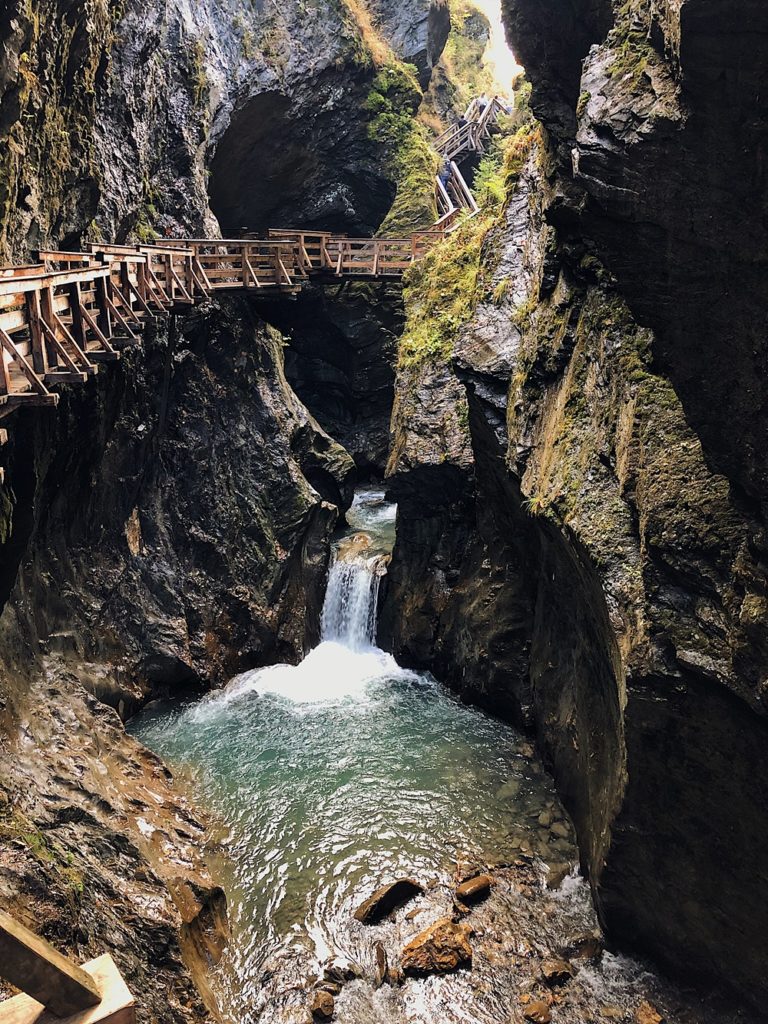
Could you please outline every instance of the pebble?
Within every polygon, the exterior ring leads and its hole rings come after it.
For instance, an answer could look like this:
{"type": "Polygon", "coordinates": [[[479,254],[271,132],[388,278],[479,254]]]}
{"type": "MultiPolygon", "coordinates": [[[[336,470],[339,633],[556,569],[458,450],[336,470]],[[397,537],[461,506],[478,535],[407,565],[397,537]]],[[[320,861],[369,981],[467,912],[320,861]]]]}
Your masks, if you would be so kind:
{"type": "Polygon", "coordinates": [[[462,882],[457,888],[455,892],[456,898],[461,902],[467,904],[471,904],[479,902],[485,899],[490,895],[492,880],[490,876],[486,874],[482,874],[462,882]]]}
{"type": "Polygon", "coordinates": [[[527,1021],[533,1022],[533,1024],[548,1024],[551,1020],[551,1013],[547,1002],[537,1000],[530,1003],[524,1008],[524,1016],[527,1021]]]}
{"type": "Polygon", "coordinates": [[[561,839],[565,839],[569,838],[570,834],[569,830],[563,822],[558,821],[551,824],[550,830],[552,834],[561,839]]]}
{"type": "Polygon", "coordinates": [[[324,1021],[330,1021],[333,1016],[335,1008],[335,1002],[332,994],[324,990],[317,990],[312,997],[309,1006],[310,1011],[315,1018],[324,1021]]]}

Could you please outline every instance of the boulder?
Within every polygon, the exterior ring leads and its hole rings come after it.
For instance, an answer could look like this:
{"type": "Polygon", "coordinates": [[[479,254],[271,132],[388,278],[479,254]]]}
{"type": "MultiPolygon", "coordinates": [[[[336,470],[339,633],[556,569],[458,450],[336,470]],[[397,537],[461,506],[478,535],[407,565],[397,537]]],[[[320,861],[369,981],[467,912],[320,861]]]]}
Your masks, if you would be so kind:
{"type": "Polygon", "coordinates": [[[415,880],[408,878],[401,878],[378,889],[356,909],[353,916],[357,920],[365,924],[375,924],[417,895],[421,895],[424,891],[423,887],[415,880]]]}
{"type": "Polygon", "coordinates": [[[552,957],[545,959],[542,963],[541,968],[542,976],[549,987],[558,987],[567,983],[574,976],[574,970],[569,962],[561,958],[552,957]]]}
{"type": "Polygon", "coordinates": [[[333,996],[330,992],[323,990],[317,990],[312,996],[310,1001],[309,1008],[312,1015],[316,1020],[326,1021],[330,1021],[333,1016],[335,1008],[335,1001],[333,996]]]}
{"type": "Polygon", "coordinates": [[[471,929],[464,925],[454,923],[449,917],[440,920],[414,938],[403,950],[401,964],[405,974],[415,976],[453,972],[463,966],[471,965],[472,957],[472,949],[469,940],[471,929]]]}
{"type": "Polygon", "coordinates": [[[551,1020],[551,1012],[547,1003],[541,1000],[537,1000],[528,1004],[524,1009],[524,1017],[526,1021],[534,1022],[532,1024],[548,1024],[551,1020]]]}
{"type": "Polygon", "coordinates": [[[481,901],[487,898],[490,894],[492,883],[492,878],[486,874],[482,874],[465,881],[458,886],[455,893],[457,899],[461,902],[467,904],[473,904],[481,901]]]}

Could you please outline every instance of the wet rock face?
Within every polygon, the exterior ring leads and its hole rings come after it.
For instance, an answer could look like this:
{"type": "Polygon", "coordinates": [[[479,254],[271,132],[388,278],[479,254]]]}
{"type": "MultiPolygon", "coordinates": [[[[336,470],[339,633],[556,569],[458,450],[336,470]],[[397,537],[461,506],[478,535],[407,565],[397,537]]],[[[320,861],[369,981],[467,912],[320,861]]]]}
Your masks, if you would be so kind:
{"type": "MultiPolygon", "coordinates": [[[[200,995],[210,999],[207,972],[218,963],[228,938],[225,897],[211,878],[200,856],[206,830],[173,788],[170,774],[156,757],[126,736],[117,714],[89,694],[59,659],[50,659],[45,678],[38,676],[16,708],[19,729],[0,743],[0,901],[4,909],[80,963],[110,951],[140,1007],[140,1018],[187,1024],[211,1019],[200,995]]],[[[8,720],[11,706],[3,698],[3,717],[8,720]]],[[[9,995],[0,981],[0,998],[9,995]]]]}
{"type": "Polygon", "coordinates": [[[342,287],[307,288],[292,302],[263,303],[263,316],[279,329],[288,342],[284,351],[286,375],[292,387],[325,430],[348,451],[361,471],[382,474],[386,464],[389,442],[389,426],[393,401],[397,337],[402,329],[402,291],[400,287],[348,283],[342,287]]]}
{"type": "Polygon", "coordinates": [[[315,423],[284,381],[279,339],[256,320],[244,299],[201,309],[147,340],[143,350],[127,351],[122,361],[88,386],[68,391],[55,415],[20,417],[12,436],[7,479],[16,496],[11,536],[3,552],[7,602],[0,624],[6,638],[20,633],[44,653],[63,652],[77,663],[94,691],[125,711],[153,689],[194,681],[221,683],[241,669],[272,660],[297,660],[317,640],[330,533],[340,508],[349,504],[352,461],[315,423]],[[14,580],[22,549],[25,557],[14,580]]]}
{"type": "MultiPolygon", "coordinates": [[[[144,241],[159,234],[204,236],[217,232],[216,216],[225,230],[295,226],[370,233],[382,222],[396,194],[389,144],[371,134],[367,102],[377,70],[355,5],[326,0],[308,6],[296,0],[276,6],[233,0],[223,8],[214,0],[198,3],[176,0],[159,8],[130,1],[118,7],[101,0],[73,3],[68,0],[13,1],[0,12],[0,142],[0,244],[4,257],[23,260],[37,247],[76,248],[87,235],[122,242],[137,235],[144,241]]],[[[387,9],[381,28],[398,54],[417,63],[424,83],[443,47],[449,26],[447,8],[441,0],[387,9]]]]}
{"type": "Polygon", "coordinates": [[[765,184],[762,154],[768,141],[768,120],[759,97],[766,86],[768,11],[754,0],[738,0],[729,8],[727,33],[723,29],[723,12],[715,4],[636,2],[624,5],[618,16],[594,20],[592,0],[569,4],[576,19],[592,29],[575,48],[567,22],[553,17],[542,24],[542,6],[532,0],[505,0],[509,29],[534,84],[534,106],[549,129],[555,132],[577,188],[556,214],[595,241],[638,320],[657,331],[656,357],[671,378],[712,465],[758,501],[765,496],[765,341],[762,320],[768,294],[759,262],[767,243],[761,210],[765,184]],[[570,118],[552,114],[555,103],[570,110],[570,118]]]}
{"type": "MultiPolygon", "coordinates": [[[[617,191],[592,180],[578,178],[606,164],[564,163],[563,97],[573,97],[572,125],[583,128],[598,100],[584,97],[558,63],[556,43],[539,53],[529,38],[530,58],[519,48],[535,82],[539,56],[538,107],[553,135],[534,153],[488,251],[487,294],[448,364],[423,367],[415,390],[432,388],[427,413],[412,399],[413,381],[398,379],[395,408],[409,413],[395,420],[391,488],[400,500],[398,537],[383,623],[407,661],[434,668],[466,697],[533,726],[578,831],[581,858],[609,937],[659,958],[674,972],[736,986],[742,999],[765,999],[765,953],[746,938],[762,926],[768,881],[755,869],[768,838],[764,826],[766,723],[765,525],[723,431],[719,449],[690,414],[689,396],[666,356],[668,339],[648,328],[635,306],[634,288],[652,303],[657,281],[644,262],[644,228],[622,227],[623,270],[600,228],[617,191]],[[462,452],[460,502],[449,485],[459,467],[452,455],[439,467],[434,451],[462,452]],[[468,406],[465,430],[445,416],[463,390],[468,406]]],[[[632,159],[662,129],[672,166],[684,127],[674,120],[672,105],[679,102],[674,61],[663,67],[657,55],[632,74],[654,86],[657,106],[623,112],[600,97],[602,116],[625,126],[621,145],[595,128],[591,144],[611,162],[612,184],[634,180],[627,204],[645,188],[632,159]]],[[[720,205],[717,192],[700,194],[694,178],[679,190],[685,206],[692,194],[713,225],[733,218],[729,199],[720,205]]],[[[722,335],[717,343],[721,365],[756,352],[752,326],[744,333],[722,335]]],[[[710,408],[713,419],[735,408],[735,433],[758,430],[760,421],[742,417],[742,396],[735,389],[732,403],[710,408]]],[[[680,285],[660,295],[660,308],[674,299],[679,323],[700,309],[680,285]]],[[[685,364],[708,381],[719,372],[699,357],[685,364]]],[[[534,17],[534,6],[519,2],[509,25],[534,17]]],[[[592,50],[584,73],[594,74],[602,54],[592,50]]],[[[754,379],[745,386],[748,401],[763,387],[754,379]]],[[[729,368],[715,386],[728,390],[729,368]]],[[[612,87],[626,78],[614,68],[612,87]]]]}

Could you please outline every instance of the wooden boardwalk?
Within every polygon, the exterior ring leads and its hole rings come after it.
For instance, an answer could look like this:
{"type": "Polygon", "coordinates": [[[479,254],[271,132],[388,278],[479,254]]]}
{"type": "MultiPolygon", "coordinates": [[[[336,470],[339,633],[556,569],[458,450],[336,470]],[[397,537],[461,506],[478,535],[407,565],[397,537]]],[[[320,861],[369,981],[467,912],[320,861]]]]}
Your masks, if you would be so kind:
{"type": "MultiPolygon", "coordinates": [[[[436,180],[436,196],[440,216],[433,229],[403,238],[351,238],[340,234],[273,228],[264,239],[165,239],[162,244],[127,246],[92,243],[81,252],[39,251],[36,264],[0,269],[0,419],[23,406],[55,406],[60,399],[54,389],[59,384],[83,383],[98,373],[102,364],[117,361],[126,346],[135,345],[145,324],[192,306],[216,292],[245,291],[254,294],[295,294],[310,280],[396,280],[464,218],[480,212],[455,160],[468,153],[481,152],[502,107],[495,99],[482,109],[475,100],[465,115],[466,124],[455,125],[436,141],[436,150],[451,164],[448,181],[436,180]]],[[[0,428],[0,445],[7,441],[7,433],[0,428]]]]}

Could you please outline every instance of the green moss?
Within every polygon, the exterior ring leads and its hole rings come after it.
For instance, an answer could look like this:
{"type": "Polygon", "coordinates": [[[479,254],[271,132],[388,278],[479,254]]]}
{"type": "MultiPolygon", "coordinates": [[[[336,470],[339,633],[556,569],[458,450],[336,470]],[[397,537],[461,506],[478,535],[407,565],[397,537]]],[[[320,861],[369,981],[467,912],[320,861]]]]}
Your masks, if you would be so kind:
{"type": "Polygon", "coordinates": [[[628,0],[616,13],[615,27],[608,38],[608,43],[614,52],[614,59],[608,69],[611,77],[617,79],[629,79],[632,89],[637,88],[649,65],[658,62],[658,57],[651,44],[646,9],[635,0],[628,0]]]}
{"type": "Polygon", "coordinates": [[[72,854],[53,841],[22,813],[6,807],[0,815],[0,843],[16,843],[24,846],[32,858],[45,868],[52,872],[64,894],[74,907],[79,906],[84,892],[84,876],[74,865],[74,859],[72,854]]]}
{"type": "Polygon", "coordinates": [[[477,218],[468,222],[433,248],[430,253],[411,267],[404,279],[404,297],[407,319],[399,350],[399,361],[402,366],[414,366],[428,360],[450,358],[460,330],[470,319],[476,302],[481,266],[482,243],[492,221],[477,218]]]}
{"type": "Polygon", "coordinates": [[[586,112],[592,94],[587,90],[581,92],[577,105],[576,112],[578,117],[581,118],[586,112]]]}
{"type": "Polygon", "coordinates": [[[438,159],[431,147],[427,129],[415,119],[422,95],[414,67],[392,59],[377,72],[364,106],[369,116],[368,135],[371,140],[385,147],[388,174],[397,182],[397,193],[393,204],[379,231],[380,235],[405,236],[414,231],[426,229],[433,224],[437,216],[434,194],[434,182],[437,171],[438,159]]]}
{"type": "Polygon", "coordinates": [[[210,86],[205,60],[206,56],[206,49],[203,40],[199,38],[195,41],[188,54],[188,70],[194,103],[198,107],[204,107],[207,103],[210,86]]]}

